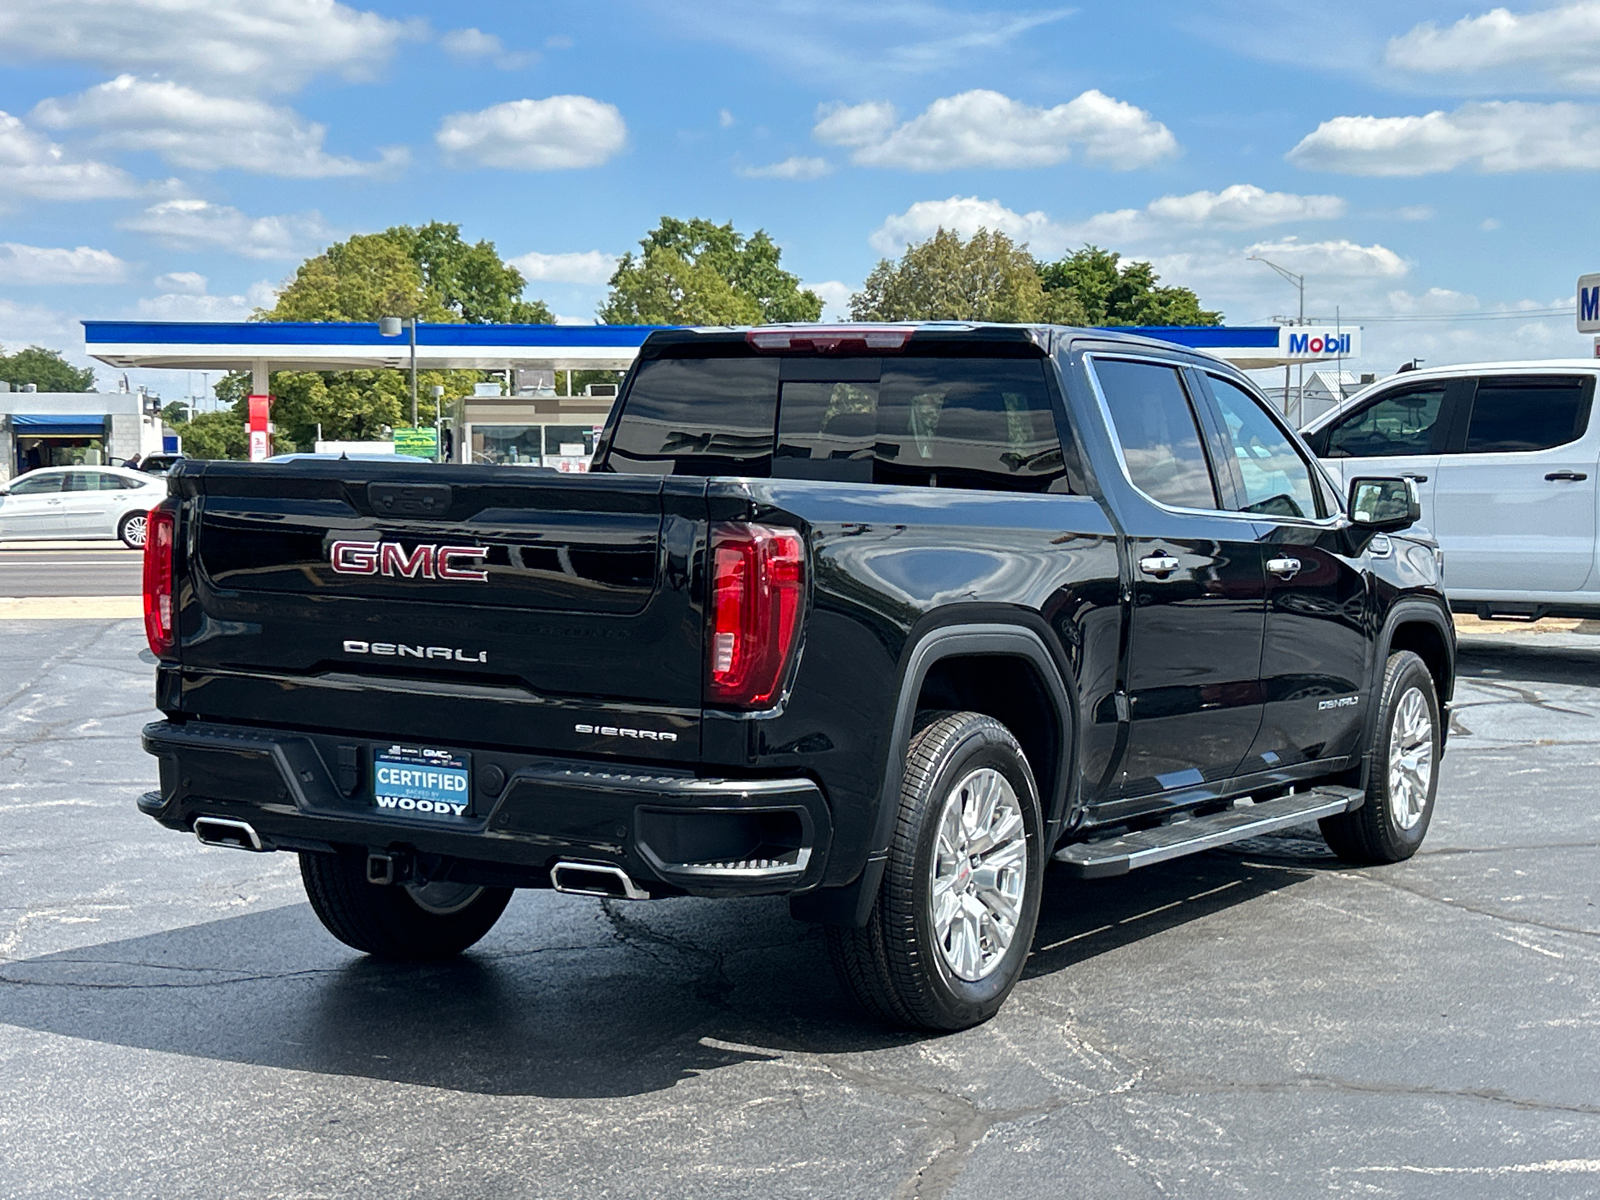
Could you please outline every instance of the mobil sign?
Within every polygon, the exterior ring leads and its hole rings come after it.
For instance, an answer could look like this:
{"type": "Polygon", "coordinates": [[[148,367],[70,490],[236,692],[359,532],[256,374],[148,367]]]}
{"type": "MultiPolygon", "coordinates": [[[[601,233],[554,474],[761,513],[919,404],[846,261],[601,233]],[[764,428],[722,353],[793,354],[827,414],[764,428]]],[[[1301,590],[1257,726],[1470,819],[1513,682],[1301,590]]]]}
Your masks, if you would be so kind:
{"type": "Polygon", "coordinates": [[[1587,274],[1579,277],[1577,287],[1577,332],[1582,333],[1600,333],[1600,274],[1587,274]]]}
{"type": "Polygon", "coordinates": [[[1279,353],[1281,358],[1293,360],[1314,360],[1358,357],[1361,351],[1359,327],[1284,326],[1279,328],[1279,353]]]}

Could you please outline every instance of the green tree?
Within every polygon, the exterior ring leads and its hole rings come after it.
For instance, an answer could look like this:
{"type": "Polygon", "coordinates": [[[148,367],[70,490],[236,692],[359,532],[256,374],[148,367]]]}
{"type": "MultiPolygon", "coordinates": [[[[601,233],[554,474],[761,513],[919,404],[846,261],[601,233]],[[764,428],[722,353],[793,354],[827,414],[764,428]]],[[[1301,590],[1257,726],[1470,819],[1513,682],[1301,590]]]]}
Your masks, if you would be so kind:
{"type": "Polygon", "coordinates": [[[238,414],[230,410],[199,413],[189,422],[168,422],[181,437],[184,455],[196,459],[244,459],[248,452],[245,422],[238,414]]]}
{"type": "Polygon", "coordinates": [[[781,250],[762,229],[747,238],[730,224],[720,225],[698,218],[687,221],[663,216],[659,225],[640,241],[641,251],[625,253],[610,281],[610,293],[598,316],[606,324],[639,324],[734,325],[818,320],[823,303],[813,291],[801,289],[798,277],[780,267],[781,250]]]}
{"type": "Polygon", "coordinates": [[[1089,245],[1054,262],[1038,267],[1047,300],[1058,305],[1073,301],[1085,314],[1079,323],[1096,326],[1184,326],[1221,324],[1222,313],[1203,309],[1196,293],[1185,287],[1157,286],[1160,279],[1149,262],[1133,261],[1122,263],[1120,254],[1089,245]]]}
{"type": "Polygon", "coordinates": [[[966,242],[957,232],[941,228],[928,240],[908,246],[898,262],[882,259],[849,303],[854,321],[953,320],[1028,322],[1044,320],[1044,290],[1037,267],[1025,244],[1014,243],[1007,235],[981,228],[966,242]]]}
{"type": "MultiPolygon", "coordinates": [[[[376,234],[354,236],[303,262],[272,308],[255,314],[262,321],[375,321],[388,315],[442,323],[554,323],[553,313],[542,301],[523,299],[524,277],[501,259],[492,241],[464,242],[456,224],[432,222],[421,227],[397,226],[376,234]]],[[[333,372],[274,372],[270,380],[277,448],[313,445],[320,433],[325,440],[377,440],[411,419],[409,370],[368,370],[333,372]]],[[[419,422],[430,426],[437,415],[431,388],[442,385],[446,404],[470,394],[481,375],[472,371],[418,372],[419,422]]],[[[233,407],[240,420],[246,418],[250,377],[236,372],[218,384],[217,395],[233,407]]]]}
{"type": "Polygon", "coordinates": [[[543,302],[522,299],[525,282],[520,272],[501,260],[493,243],[483,239],[472,246],[462,240],[457,225],[433,222],[422,227],[396,226],[377,234],[355,235],[301,264],[272,309],[258,314],[259,319],[282,321],[375,321],[387,315],[442,323],[553,323],[553,313],[543,302]]]}
{"type": "Polygon", "coordinates": [[[0,346],[0,380],[9,383],[15,388],[32,383],[42,392],[86,392],[94,390],[95,378],[93,368],[77,369],[66,362],[59,352],[36,346],[31,346],[7,356],[0,346]]]}

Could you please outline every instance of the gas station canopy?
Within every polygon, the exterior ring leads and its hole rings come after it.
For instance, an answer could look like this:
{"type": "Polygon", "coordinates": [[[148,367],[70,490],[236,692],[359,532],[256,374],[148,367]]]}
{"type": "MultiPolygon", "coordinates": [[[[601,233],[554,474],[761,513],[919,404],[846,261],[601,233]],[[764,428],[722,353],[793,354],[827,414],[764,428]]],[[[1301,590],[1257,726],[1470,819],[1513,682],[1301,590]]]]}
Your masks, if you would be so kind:
{"type": "MultiPolygon", "coordinates": [[[[321,370],[408,368],[412,360],[409,327],[397,337],[384,337],[377,323],[253,322],[249,323],[85,321],[87,352],[112,367],[211,370],[321,370]]],[[[624,370],[631,365],[643,340],[658,326],[437,324],[416,325],[416,363],[419,369],[503,370],[509,367],[624,370]]],[[[1243,369],[1258,369],[1360,356],[1359,329],[1275,326],[1248,327],[1205,326],[1124,328],[1120,329],[1210,353],[1243,369]]]]}

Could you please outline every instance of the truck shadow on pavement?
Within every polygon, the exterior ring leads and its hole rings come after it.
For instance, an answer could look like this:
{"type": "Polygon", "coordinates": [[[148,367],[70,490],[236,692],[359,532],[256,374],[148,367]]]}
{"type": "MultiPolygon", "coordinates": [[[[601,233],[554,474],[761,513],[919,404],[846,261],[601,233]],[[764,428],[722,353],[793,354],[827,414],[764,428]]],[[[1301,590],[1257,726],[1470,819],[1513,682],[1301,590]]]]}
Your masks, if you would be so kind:
{"type": "Polygon", "coordinates": [[[1514,680],[1521,684],[1541,683],[1593,687],[1600,676],[1600,637],[1595,638],[1593,647],[1539,645],[1537,634],[1523,634],[1521,642],[1495,641],[1463,638],[1458,647],[1458,678],[1462,680],[1482,679],[1486,681],[1514,680]]]}
{"type": "MultiPolygon", "coordinates": [[[[521,893],[492,935],[466,956],[440,964],[400,965],[362,958],[331,941],[305,905],[294,905],[145,936],[0,964],[0,1022],[53,1034],[200,1058],[497,1095],[616,1097],[659,1091],[695,1074],[788,1052],[848,1053],[909,1044],[917,1035],[883,1029],[860,1018],[834,980],[820,930],[790,920],[785,902],[672,900],[633,905],[536,893],[521,893]]],[[[1051,872],[1034,954],[1021,987],[1049,986],[1049,977],[1105,952],[1156,936],[1296,884],[1335,863],[1312,836],[1277,837],[1115,879],[1085,883],[1051,872]]]]}

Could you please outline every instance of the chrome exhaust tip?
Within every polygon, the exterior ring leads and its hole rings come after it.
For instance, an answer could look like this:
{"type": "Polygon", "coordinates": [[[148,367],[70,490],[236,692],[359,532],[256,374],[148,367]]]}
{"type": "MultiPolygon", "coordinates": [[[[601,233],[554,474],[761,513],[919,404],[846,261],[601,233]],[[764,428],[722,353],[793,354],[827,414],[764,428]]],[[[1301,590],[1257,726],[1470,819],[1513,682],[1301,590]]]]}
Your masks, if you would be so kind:
{"type": "Polygon", "coordinates": [[[206,845],[256,852],[267,852],[268,848],[250,824],[241,820],[203,816],[196,818],[193,828],[197,840],[206,845]]]}
{"type": "Polygon", "coordinates": [[[651,894],[641,887],[621,868],[608,864],[561,861],[551,868],[551,884],[557,892],[632,900],[649,900],[651,894]]]}

